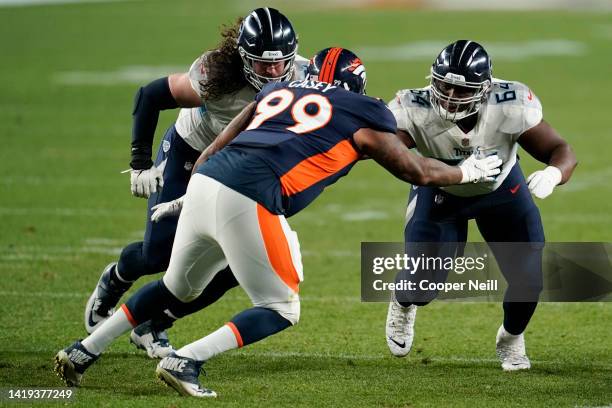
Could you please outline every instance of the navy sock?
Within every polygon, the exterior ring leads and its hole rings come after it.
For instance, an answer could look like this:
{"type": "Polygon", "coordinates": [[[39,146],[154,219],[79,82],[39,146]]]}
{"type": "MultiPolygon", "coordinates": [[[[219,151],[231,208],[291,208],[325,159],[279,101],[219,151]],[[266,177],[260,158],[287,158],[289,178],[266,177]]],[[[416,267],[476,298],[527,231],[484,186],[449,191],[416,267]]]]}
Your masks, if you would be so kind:
{"type": "Polygon", "coordinates": [[[508,333],[515,335],[523,333],[535,311],[538,302],[503,302],[504,315],[504,319],[503,323],[504,327],[508,333]]]}
{"type": "Polygon", "coordinates": [[[131,287],[133,282],[126,282],[117,277],[117,267],[116,265],[111,269],[110,274],[110,281],[112,286],[117,289],[123,292],[125,292],[131,287]]]}
{"type": "Polygon", "coordinates": [[[175,320],[196,312],[201,310],[212,304],[222,297],[229,289],[239,285],[229,266],[224,269],[215,275],[213,279],[200,295],[194,301],[187,303],[175,303],[167,309],[173,317],[163,314],[153,318],[152,326],[159,330],[164,330],[170,328],[173,324],[175,320]]]}
{"type": "Polygon", "coordinates": [[[141,288],[128,299],[125,304],[137,324],[140,324],[146,321],[154,319],[161,319],[166,309],[176,308],[181,303],[165,286],[162,279],[149,283],[141,288]]]}
{"type": "Polygon", "coordinates": [[[256,307],[246,310],[233,317],[231,321],[236,327],[242,339],[242,346],[256,342],[285,329],[291,325],[289,321],[273,310],[259,307],[256,307]]]}

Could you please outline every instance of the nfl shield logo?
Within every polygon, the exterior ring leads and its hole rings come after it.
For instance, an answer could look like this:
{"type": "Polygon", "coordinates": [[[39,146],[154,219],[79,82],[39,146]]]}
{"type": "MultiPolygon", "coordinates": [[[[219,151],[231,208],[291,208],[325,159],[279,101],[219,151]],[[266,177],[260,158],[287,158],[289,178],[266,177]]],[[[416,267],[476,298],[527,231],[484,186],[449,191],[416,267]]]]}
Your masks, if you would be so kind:
{"type": "Polygon", "coordinates": [[[464,138],[461,140],[461,144],[464,148],[465,147],[469,146],[470,142],[470,139],[468,138],[464,138]]]}

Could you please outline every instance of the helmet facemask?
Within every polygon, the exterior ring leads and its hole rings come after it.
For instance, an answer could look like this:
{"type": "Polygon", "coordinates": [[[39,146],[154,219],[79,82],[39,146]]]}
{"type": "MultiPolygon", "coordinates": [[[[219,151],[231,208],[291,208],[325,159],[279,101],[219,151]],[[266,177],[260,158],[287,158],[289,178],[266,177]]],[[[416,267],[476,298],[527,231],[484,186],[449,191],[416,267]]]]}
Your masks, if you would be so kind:
{"type": "Polygon", "coordinates": [[[239,46],[238,49],[243,62],[243,68],[245,77],[250,84],[258,90],[261,90],[264,85],[270,82],[280,82],[288,80],[291,76],[297,50],[297,45],[292,53],[282,57],[282,51],[264,51],[261,56],[248,53],[244,48],[239,46]],[[255,62],[271,63],[284,62],[284,67],[281,75],[276,77],[268,77],[264,75],[257,74],[254,66],[255,62]]]}
{"type": "Polygon", "coordinates": [[[464,76],[451,73],[448,73],[444,76],[437,73],[432,69],[430,77],[431,81],[431,100],[432,104],[438,113],[443,119],[455,122],[472,115],[478,112],[483,102],[487,99],[491,89],[491,82],[488,78],[482,82],[466,82],[464,76]]]}

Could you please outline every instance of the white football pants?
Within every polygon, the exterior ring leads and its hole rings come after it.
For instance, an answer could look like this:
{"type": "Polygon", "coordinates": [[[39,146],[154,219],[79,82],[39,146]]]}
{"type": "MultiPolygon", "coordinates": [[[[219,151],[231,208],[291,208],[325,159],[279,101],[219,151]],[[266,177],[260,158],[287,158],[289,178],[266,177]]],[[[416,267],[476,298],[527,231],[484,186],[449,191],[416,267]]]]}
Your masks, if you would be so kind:
{"type": "Polygon", "coordinates": [[[238,282],[255,306],[274,310],[293,324],[298,322],[300,311],[298,287],[303,278],[303,270],[297,234],[290,228],[284,216],[274,214],[253,200],[204,175],[194,174],[190,180],[179,220],[168,269],[163,278],[164,284],[180,301],[189,302],[198,297],[217,273],[229,264],[238,282]]]}

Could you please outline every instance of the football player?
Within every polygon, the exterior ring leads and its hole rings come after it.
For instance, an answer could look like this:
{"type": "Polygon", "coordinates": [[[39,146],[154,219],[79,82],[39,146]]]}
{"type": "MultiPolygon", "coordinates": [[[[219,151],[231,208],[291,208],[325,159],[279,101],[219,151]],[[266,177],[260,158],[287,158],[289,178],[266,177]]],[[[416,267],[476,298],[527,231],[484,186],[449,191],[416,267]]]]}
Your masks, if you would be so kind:
{"type": "MultiPolygon", "coordinates": [[[[477,42],[460,40],[445,47],[431,66],[431,84],[425,88],[400,90],[389,106],[397,121],[398,135],[408,147],[414,148],[425,157],[435,157],[448,163],[461,162],[466,156],[496,154],[503,162],[500,174],[494,181],[445,187],[420,187],[411,189],[406,215],[405,238],[408,249],[424,242],[466,242],[468,220],[473,218],[486,242],[530,242],[540,244],[529,246],[534,250],[509,254],[500,244],[489,244],[508,283],[503,305],[504,317],[496,337],[496,351],[504,370],[518,370],[531,368],[526,352],[523,333],[535,310],[542,286],[541,257],[544,235],[540,214],[530,194],[542,199],[548,197],[556,186],[569,180],[577,162],[570,146],[543,118],[541,104],[534,92],[520,82],[497,79],[492,76],[491,61],[485,49],[477,42]],[[532,173],[525,181],[519,165],[517,153],[518,145],[547,167],[532,173]]],[[[388,309],[386,328],[387,344],[392,354],[399,357],[407,355],[412,345],[417,307],[426,305],[437,293],[429,299],[411,299],[407,293],[396,291],[388,309]]],[[[396,279],[406,278],[401,272],[396,279]]]]}
{"type": "MultiPolygon", "coordinates": [[[[168,265],[178,217],[167,217],[153,224],[150,219],[156,204],[170,201],[184,195],[194,162],[200,154],[233,118],[250,102],[266,82],[302,78],[308,61],[296,56],[298,47],[297,36],[289,20],[274,8],[258,8],[232,26],[222,32],[223,39],[216,49],[207,52],[195,61],[188,72],[174,74],[154,81],[138,90],[135,100],[131,156],[131,189],[134,196],[148,198],[147,222],[144,240],[130,244],[124,248],[118,260],[105,268],[86,306],[84,319],[87,332],[91,333],[110,315],[121,297],[139,277],[165,271],[168,265]],[[151,161],[152,143],[160,110],[182,107],[175,124],[168,129],[160,145],[155,163],[151,161]]],[[[172,351],[165,329],[171,325],[171,318],[145,323],[131,333],[131,341],[148,352],[150,357],[163,357],[172,351]]],[[[220,297],[227,289],[238,284],[229,270],[217,275],[215,283],[198,300],[204,306],[220,297]]]]}
{"type": "Polygon", "coordinates": [[[169,267],[163,278],[144,286],[82,343],[78,341],[56,354],[56,372],[68,385],[78,385],[84,372],[116,337],[140,323],[195,299],[202,293],[218,271],[229,265],[237,280],[252,301],[253,307],[238,314],[217,330],[162,359],[156,370],[158,377],[182,394],[200,397],[214,397],[217,393],[201,386],[197,377],[204,362],[223,352],[253,343],[296,324],[300,315],[299,285],[303,278],[300,250],[297,234],[291,229],[286,219],[304,209],[327,187],[349,172],[358,160],[366,156],[372,158],[400,179],[420,185],[445,185],[492,180],[499,172],[499,159],[495,156],[479,159],[473,157],[458,166],[449,166],[439,161],[413,155],[397,137],[395,120],[383,101],[364,96],[366,77],[365,68],[353,52],[340,48],[330,48],[317,53],[309,66],[309,79],[267,84],[249,106],[228,125],[215,144],[218,149],[231,142],[204,162],[190,180],[179,221],[169,267]]]}

